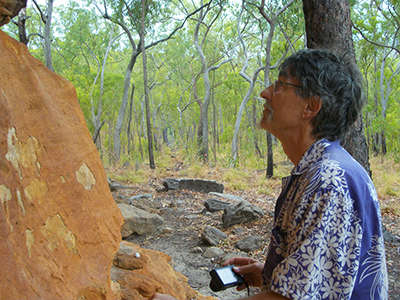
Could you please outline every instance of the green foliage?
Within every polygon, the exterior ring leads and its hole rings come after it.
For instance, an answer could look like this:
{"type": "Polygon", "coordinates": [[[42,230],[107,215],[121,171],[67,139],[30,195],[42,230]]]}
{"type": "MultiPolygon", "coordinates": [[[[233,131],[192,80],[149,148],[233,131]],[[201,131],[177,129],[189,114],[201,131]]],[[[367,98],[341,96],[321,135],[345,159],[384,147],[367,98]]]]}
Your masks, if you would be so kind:
{"type": "MultiPolygon", "coordinates": [[[[141,0],[128,0],[124,1],[116,0],[108,0],[109,6],[112,10],[113,14],[111,16],[123,23],[128,23],[134,28],[136,32],[140,32],[141,28],[142,9],[142,5],[141,0]]],[[[154,20],[158,17],[160,12],[165,13],[164,10],[168,8],[168,5],[163,5],[161,1],[145,0],[145,28],[148,28],[154,20]]]]}
{"type": "MultiPolygon", "coordinates": [[[[126,32],[113,42],[105,67],[103,95],[100,90],[99,66],[103,63],[109,41],[121,33],[122,29],[101,17],[105,13],[103,1],[89,2],[84,6],[72,1],[63,7],[55,7],[54,17],[53,59],[56,72],[70,80],[75,86],[80,104],[90,129],[93,133],[92,109],[96,114],[100,97],[103,102],[103,114],[101,120],[105,122],[101,132],[101,153],[106,166],[112,157],[112,135],[121,102],[125,73],[132,51],[126,32]]],[[[148,69],[153,130],[157,140],[156,165],[160,168],[168,168],[168,164],[173,163],[171,148],[180,153],[182,163],[190,165],[183,174],[190,176],[206,175],[197,155],[197,133],[200,115],[200,101],[204,98],[204,86],[200,61],[193,43],[194,28],[199,14],[195,14],[173,38],[147,51],[148,69]],[[163,131],[168,132],[170,146],[164,145],[162,139],[163,131]]],[[[210,159],[216,167],[229,168],[232,164],[230,153],[235,121],[239,106],[248,88],[248,82],[238,74],[243,67],[244,53],[237,39],[237,18],[240,7],[240,2],[228,1],[213,4],[222,4],[225,8],[210,30],[202,24],[199,37],[208,34],[202,48],[209,63],[221,61],[230,54],[232,61],[211,73],[213,103],[217,120],[216,163],[210,159]]],[[[393,77],[385,115],[379,97],[380,65],[388,50],[367,41],[354,29],[354,41],[358,64],[365,78],[368,100],[365,112],[368,116],[368,128],[371,135],[384,131],[389,155],[396,161],[400,161],[400,101],[400,82],[398,74],[393,77]]],[[[239,158],[235,165],[237,169],[227,172],[225,176],[232,182],[232,189],[242,189],[251,178],[239,179],[239,170],[263,170],[266,166],[266,159],[257,157],[253,140],[257,138],[261,151],[265,157],[266,148],[265,133],[253,127],[253,102],[263,88],[263,72],[261,72],[250,100],[245,108],[239,135],[239,158]]],[[[398,39],[395,35],[399,27],[388,12],[398,12],[399,1],[351,1],[353,22],[369,40],[398,47],[398,39]]],[[[128,146],[127,130],[129,114],[125,117],[121,139],[123,151],[119,165],[129,162],[136,171],[144,168],[147,155],[146,126],[144,119],[142,63],[138,58],[131,80],[135,87],[132,110],[130,150],[128,146]]],[[[184,19],[185,14],[200,6],[200,1],[147,1],[148,8],[145,21],[147,30],[146,44],[164,37],[184,19]]],[[[296,2],[279,17],[272,43],[271,65],[278,64],[285,54],[304,47],[304,24],[300,0],[296,2]]],[[[266,35],[271,26],[261,16],[256,6],[260,1],[248,1],[242,16],[241,27],[249,58],[248,74],[252,74],[264,62],[266,35]]],[[[141,15],[141,0],[107,0],[105,2],[108,14],[126,26],[133,37],[137,42],[141,15]]],[[[40,33],[44,26],[32,5],[28,9],[27,33],[40,33]]],[[[400,58],[394,50],[387,58],[383,76],[385,85],[394,72],[400,58]]],[[[33,36],[29,45],[30,50],[38,59],[43,59],[41,39],[37,36],[33,36]]],[[[288,1],[267,1],[268,13],[277,12],[288,1]]],[[[213,107],[210,103],[209,118],[209,142],[213,143],[212,121],[214,117],[213,107]]],[[[275,172],[277,178],[287,174],[289,167],[277,164],[275,172]]],[[[4,28],[16,38],[17,28],[12,23],[4,28]]],[[[217,14],[214,6],[204,23],[208,23],[217,14]]],[[[257,106],[255,114],[259,119],[262,109],[262,104],[257,106]]],[[[277,75],[277,68],[270,70],[271,81],[277,75]]],[[[129,174],[131,182],[138,182],[139,178],[129,174]]],[[[268,188],[259,186],[258,190],[267,192],[268,188]]],[[[397,191],[389,186],[386,190],[390,193],[397,191]]],[[[285,159],[276,156],[278,162],[285,159]]]]}

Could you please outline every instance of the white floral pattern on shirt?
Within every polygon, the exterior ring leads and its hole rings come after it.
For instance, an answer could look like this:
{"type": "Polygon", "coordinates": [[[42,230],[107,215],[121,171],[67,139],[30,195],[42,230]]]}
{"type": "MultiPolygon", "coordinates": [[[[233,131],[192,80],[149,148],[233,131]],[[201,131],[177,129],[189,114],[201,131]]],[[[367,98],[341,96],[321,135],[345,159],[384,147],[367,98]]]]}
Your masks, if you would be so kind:
{"type": "Polygon", "coordinates": [[[324,139],[315,143],[307,152],[292,173],[288,189],[283,191],[277,202],[277,209],[274,227],[264,272],[264,280],[271,290],[293,299],[365,299],[366,293],[369,299],[387,299],[387,276],[378,200],[372,183],[364,171],[337,142],[331,143],[324,139]],[[372,202],[374,209],[368,210],[364,206],[372,207],[368,202],[372,202]],[[365,226],[369,216],[372,226],[365,226]]]}

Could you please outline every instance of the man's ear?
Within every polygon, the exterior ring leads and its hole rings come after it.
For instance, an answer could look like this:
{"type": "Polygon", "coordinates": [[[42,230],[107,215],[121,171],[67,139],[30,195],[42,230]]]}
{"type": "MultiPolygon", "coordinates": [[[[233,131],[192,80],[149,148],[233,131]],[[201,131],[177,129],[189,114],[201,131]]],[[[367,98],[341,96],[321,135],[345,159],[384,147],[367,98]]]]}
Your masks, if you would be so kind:
{"type": "Polygon", "coordinates": [[[306,104],[303,113],[303,117],[306,119],[311,119],[315,117],[318,113],[320,110],[322,106],[322,102],[319,96],[313,96],[307,99],[306,100],[306,104]]]}

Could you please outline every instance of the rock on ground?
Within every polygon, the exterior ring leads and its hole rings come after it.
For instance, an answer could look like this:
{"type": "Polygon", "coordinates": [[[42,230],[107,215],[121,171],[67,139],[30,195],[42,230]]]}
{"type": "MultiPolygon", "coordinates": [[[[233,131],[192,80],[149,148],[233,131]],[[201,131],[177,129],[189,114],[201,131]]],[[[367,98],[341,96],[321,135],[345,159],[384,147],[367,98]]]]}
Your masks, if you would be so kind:
{"type": "Polygon", "coordinates": [[[121,292],[122,299],[128,299],[143,300],[147,299],[156,292],[165,293],[173,296],[180,300],[192,299],[203,300],[210,300],[215,299],[212,297],[202,296],[188,285],[187,278],[173,269],[170,264],[171,258],[166,254],[156,251],[142,248],[135,244],[124,241],[121,245],[116,257],[118,257],[114,262],[114,266],[111,271],[111,276],[113,280],[119,283],[121,292]]]}
{"type": "Polygon", "coordinates": [[[132,234],[135,233],[142,235],[142,234],[151,233],[158,229],[163,223],[163,219],[159,215],[151,213],[131,205],[121,203],[117,205],[120,209],[124,219],[124,223],[121,229],[122,237],[127,237],[132,234]]]}

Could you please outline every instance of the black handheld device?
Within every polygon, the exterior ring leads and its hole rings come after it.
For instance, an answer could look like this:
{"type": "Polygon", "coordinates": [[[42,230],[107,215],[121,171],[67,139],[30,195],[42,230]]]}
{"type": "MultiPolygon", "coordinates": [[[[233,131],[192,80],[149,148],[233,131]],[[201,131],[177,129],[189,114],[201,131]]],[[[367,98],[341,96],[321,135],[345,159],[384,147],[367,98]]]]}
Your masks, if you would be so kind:
{"type": "Polygon", "coordinates": [[[225,267],[214,269],[210,271],[211,278],[210,285],[211,290],[215,292],[227,289],[228,288],[240,285],[244,283],[245,283],[243,277],[236,273],[232,270],[233,267],[234,266],[230,265],[225,267]]]}

